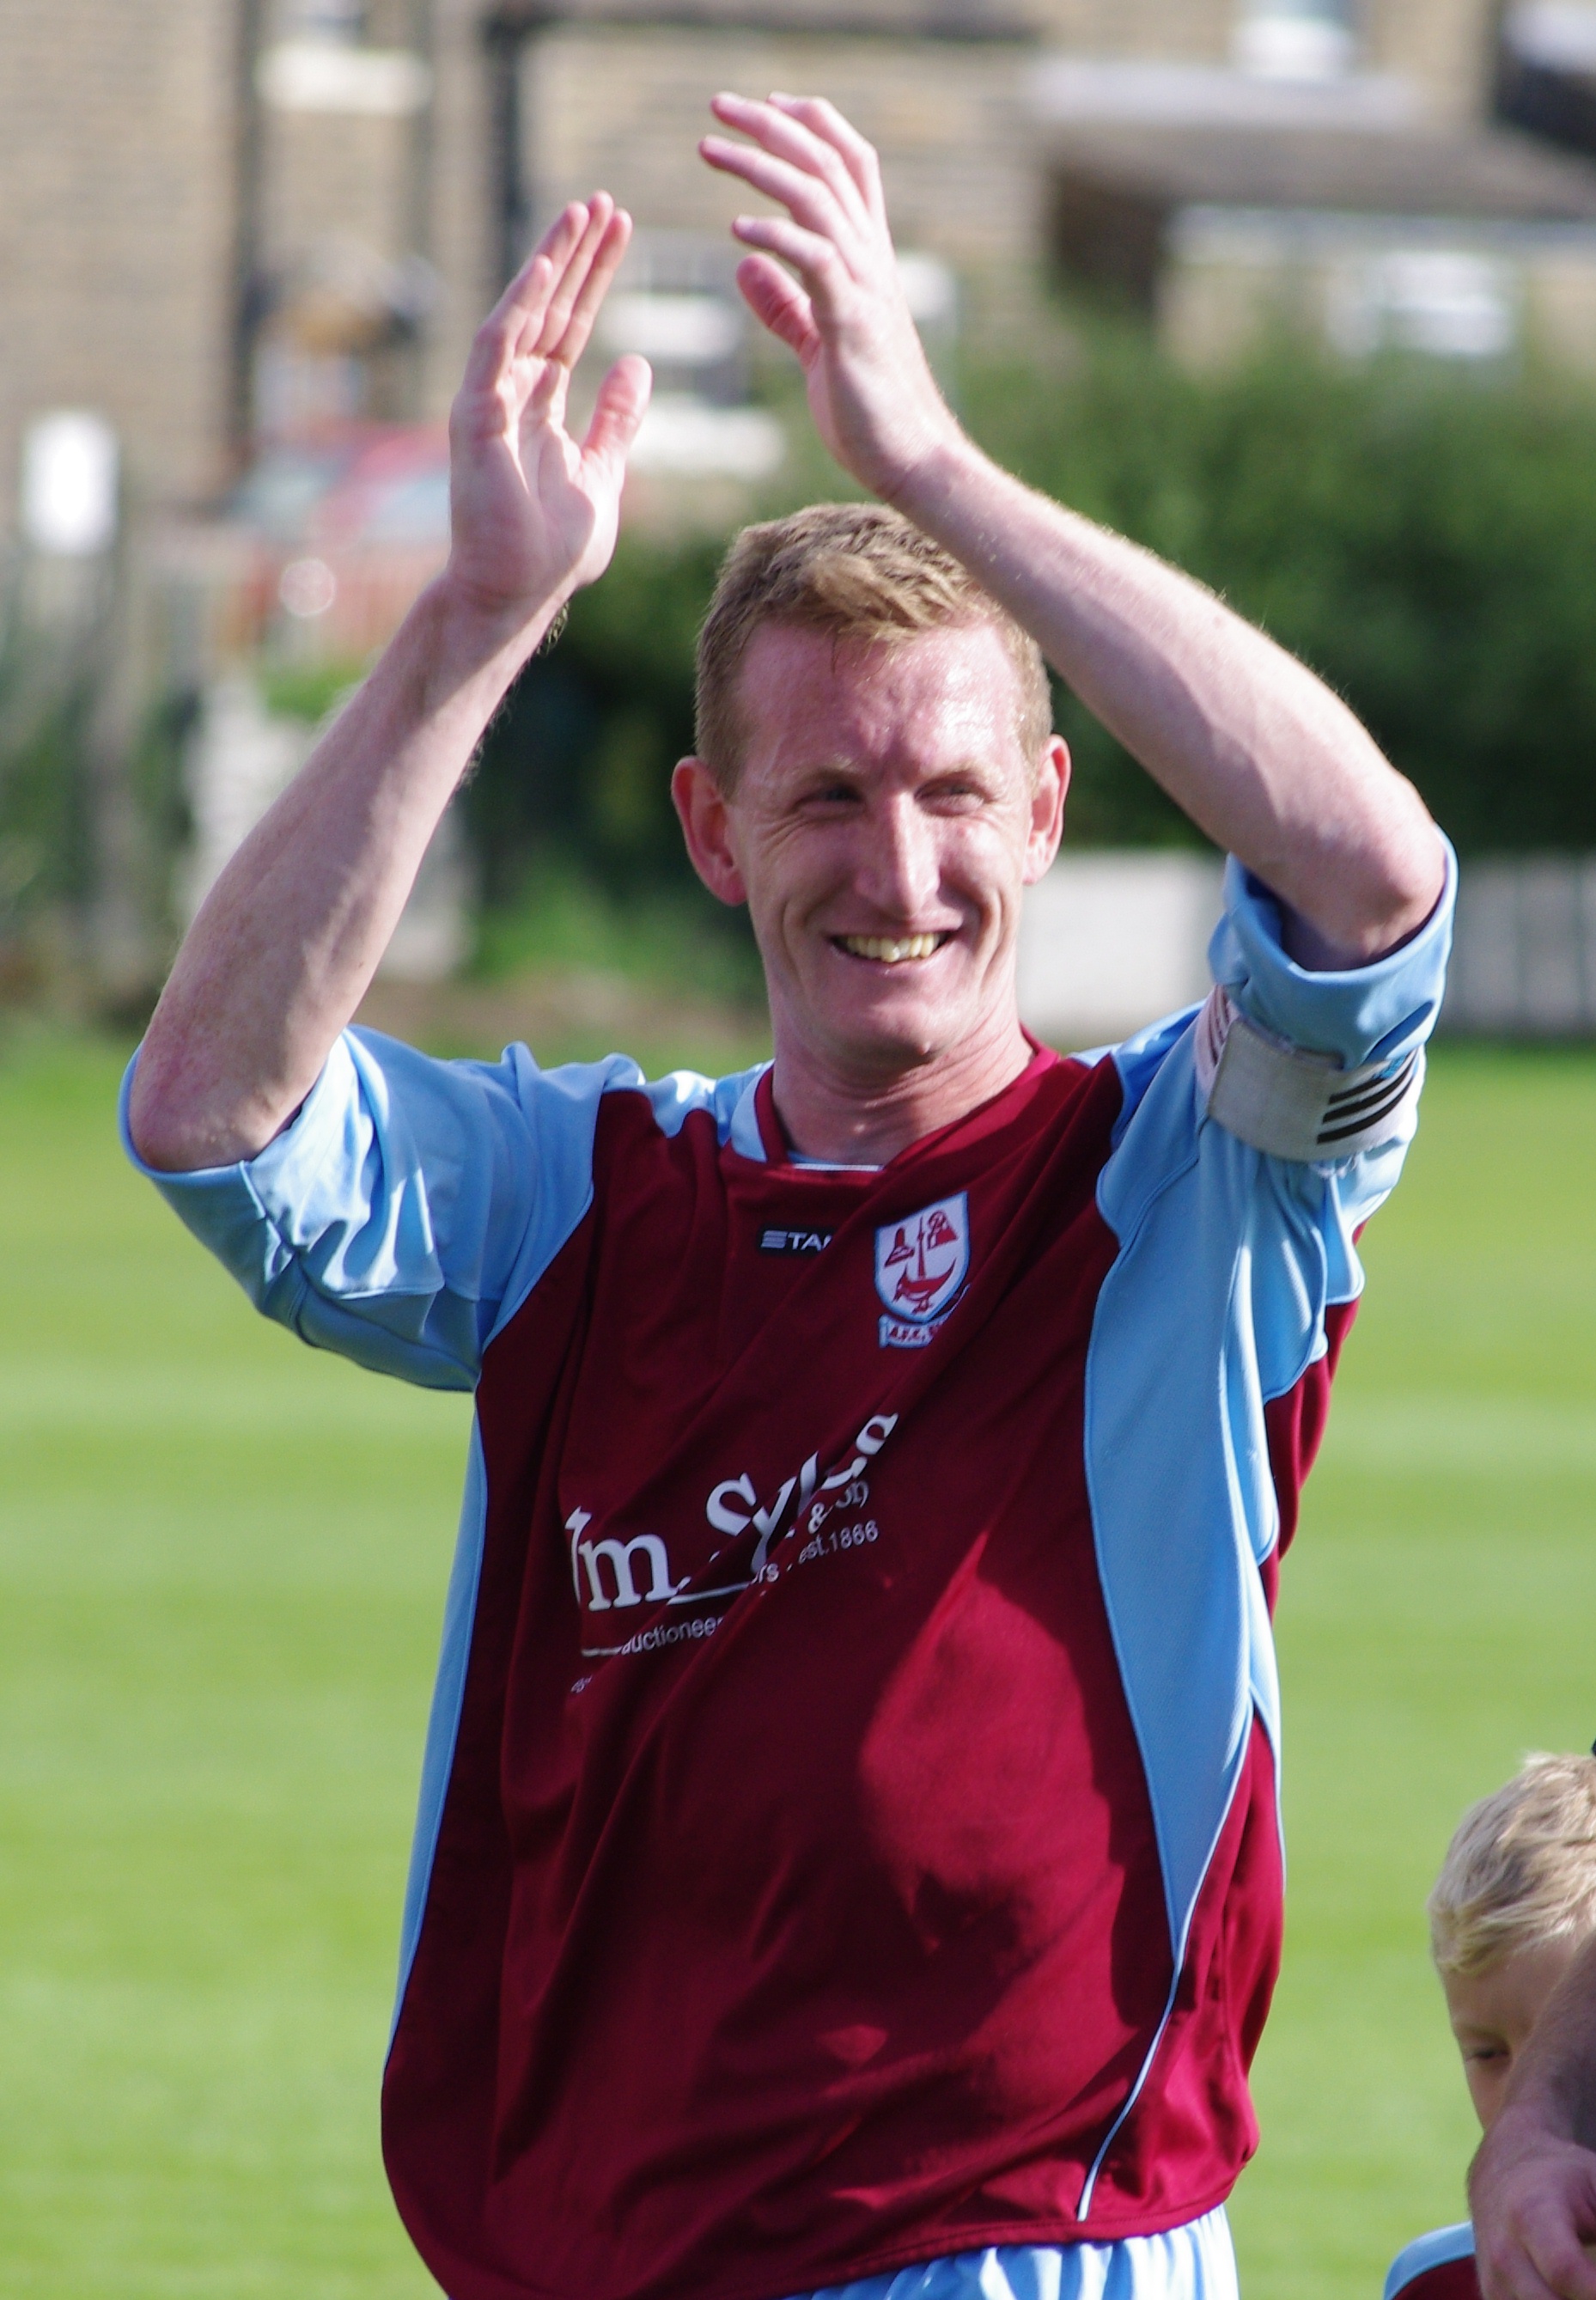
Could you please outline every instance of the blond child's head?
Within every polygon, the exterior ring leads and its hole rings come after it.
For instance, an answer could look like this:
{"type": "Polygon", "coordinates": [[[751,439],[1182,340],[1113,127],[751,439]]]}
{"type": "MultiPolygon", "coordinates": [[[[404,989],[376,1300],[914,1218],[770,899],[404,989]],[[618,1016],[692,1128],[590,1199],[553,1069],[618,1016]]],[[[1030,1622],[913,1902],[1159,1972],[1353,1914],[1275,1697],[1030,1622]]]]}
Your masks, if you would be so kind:
{"type": "Polygon", "coordinates": [[[1432,1946],[1474,2106],[1487,2129],[1497,2113],[1514,2061],[1566,1968],[1596,1929],[1596,1756],[1529,1755],[1512,1782],[1470,1808],[1459,1825],[1427,1904],[1432,1946]]]}

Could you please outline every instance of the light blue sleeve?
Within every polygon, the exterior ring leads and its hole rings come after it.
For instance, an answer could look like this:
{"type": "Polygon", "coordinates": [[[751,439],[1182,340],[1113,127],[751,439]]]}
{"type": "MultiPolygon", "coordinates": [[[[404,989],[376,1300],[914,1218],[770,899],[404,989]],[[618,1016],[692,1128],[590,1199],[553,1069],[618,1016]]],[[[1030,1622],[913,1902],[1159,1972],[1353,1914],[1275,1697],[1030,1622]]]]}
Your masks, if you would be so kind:
{"type": "Polygon", "coordinates": [[[141,1164],[128,1136],[126,1110],[134,1064],[123,1084],[121,1126],[127,1153],[198,1238],[226,1265],[260,1310],[312,1344],[428,1388],[470,1388],[495,1327],[520,1302],[576,1228],[591,1200],[593,1139],[602,1096],[611,1088],[644,1086],[642,1072],[625,1058],[541,1071],[524,1047],[511,1047],[498,1064],[437,1061],[375,1032],[350,1029],[337,1042],[319,1079],[291,1124],[251,1162],[185,1174],[159,1173],[141,1164]]]}
{"type": "Polygon", "coordinates": [[[1299,965],[1285,954],[1283,905],[1232,856],[1225,868],[1225,914],[1210,939],[1209,963],[1215,980],[1251,1021],[1276,1037],[1309,1051],[1334,1055],[1347,1068],[1401,1059],[1428,1038],[1439,1011],[1450,950],[1457,882],[1456,858],[1447,843],[1444,888],[1426,924],[1396,950],[1367,966],[1344,971],[1314,972],[1299,965]]]}
{"type": "MultiPolygon", "coordinates": [[[[1301,1162],[1255,1149],[1209,1115],[1195,1062],[1198,1009],[1155,1025],[1113,1053],[1124,1089],[1122,1111],[1097,1196],[1119,1249],[1101,1290],[1086,1370],[1085,1454],[1100,1574],[1126,1693],[1143,1755],[1165,1879],[1171,1944],[1177,1971],[1202,1880],[1243,1765],[1255,1716],[1280,1754],[1279,1686],[1260,1567],[1279,1539],[1280,1517],[1264,1412],[1327,1350],[1327,1312],[1362,1290],[1356,1231],[1395,1184],[1416,1123],[1408,1095],[1387,1138],[1359,1154],[1301,1162]]],[[[1209,946],[1216,979],[1239,1010],[1270,1037],[1355,1068],[1373,1062],[1395,1071],[1418,1053],[1440,1007],[1456,872],[1449,849],[1447,885],[1432,919],[1402,947],[1361,970],[1316,975],[1286,955],[1280,904],[1233,862],[1226,871],[1227,912],[1209,946]]]]}

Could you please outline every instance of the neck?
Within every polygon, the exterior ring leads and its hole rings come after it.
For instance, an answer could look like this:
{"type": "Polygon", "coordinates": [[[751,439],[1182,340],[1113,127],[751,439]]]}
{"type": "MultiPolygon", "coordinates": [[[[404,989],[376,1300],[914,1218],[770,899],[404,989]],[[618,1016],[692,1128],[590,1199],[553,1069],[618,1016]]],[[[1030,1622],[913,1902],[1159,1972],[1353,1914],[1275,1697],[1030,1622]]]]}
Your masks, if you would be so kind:
{"type": "Polygon", "coordinates": [[[882,1165],[919,1139],[967,1115],[1011,1083],[1032,1060],[1032,1050],[1011,1012],[955,1047],[895,1064],[851,1066],[776,1025],[773,1092],[776,1107],[789,1144],[801,1156],[828,1163],[882,1165]]]}

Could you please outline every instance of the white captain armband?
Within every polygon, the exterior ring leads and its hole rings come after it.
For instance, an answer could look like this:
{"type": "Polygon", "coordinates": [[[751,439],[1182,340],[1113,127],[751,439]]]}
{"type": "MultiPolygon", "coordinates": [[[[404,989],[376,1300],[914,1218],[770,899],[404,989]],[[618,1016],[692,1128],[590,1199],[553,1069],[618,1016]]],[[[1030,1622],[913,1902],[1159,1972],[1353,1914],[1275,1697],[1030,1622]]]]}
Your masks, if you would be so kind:
{"type": "Polygon", "coordinates": [[[1329,1162],[1342,1160],[1392,1140],[1418,1094],[1423,1077],[1419,1049],[1386,1062],[1343,1069],[1334,1057],[1301,1049],[1261,1029],[1243,1013],[1221,987],[1213,989],[1196,1022],[1195,1071],[1207,1113],[1228,1132],[1264,1154],[1299,1162],[1329,1162]]]}

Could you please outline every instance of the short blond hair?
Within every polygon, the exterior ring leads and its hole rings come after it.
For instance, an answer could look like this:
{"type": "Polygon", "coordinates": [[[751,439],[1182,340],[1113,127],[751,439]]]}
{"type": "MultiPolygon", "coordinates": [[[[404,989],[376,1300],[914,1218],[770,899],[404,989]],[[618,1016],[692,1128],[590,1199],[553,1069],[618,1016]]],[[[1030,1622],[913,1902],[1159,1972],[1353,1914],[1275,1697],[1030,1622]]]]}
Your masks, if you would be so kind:
{"type": "Polygon", "coordinates": [[[696,749],[723,790],[734,789],[741,766],[744,735],[738,707],[740,674],[752,637],[764,624],[783,624],[828,632],[837,643],[897,645],[935,629],[990,623],[1000,632],[1014,664],[1017,685],[1017,731],[1027,757],[1035,762],[1052,730],[1052,696],[1045,663],[1036,643],[953,556],[889,506],[868,504],[819,504],[783,519],[744,528],[727,552],[697,645],[696,749]]]}
{"type": "Polygon", "coordinates": [[[1484,1971],[1520,1950],[1596,1931],[1596,1756],[1533,1754],[1509,1784],[1468,1809],[1454,1835],[1427,1905],[1434,1961],[1442,1975],[1467,1975],[1484,1971]]]}

